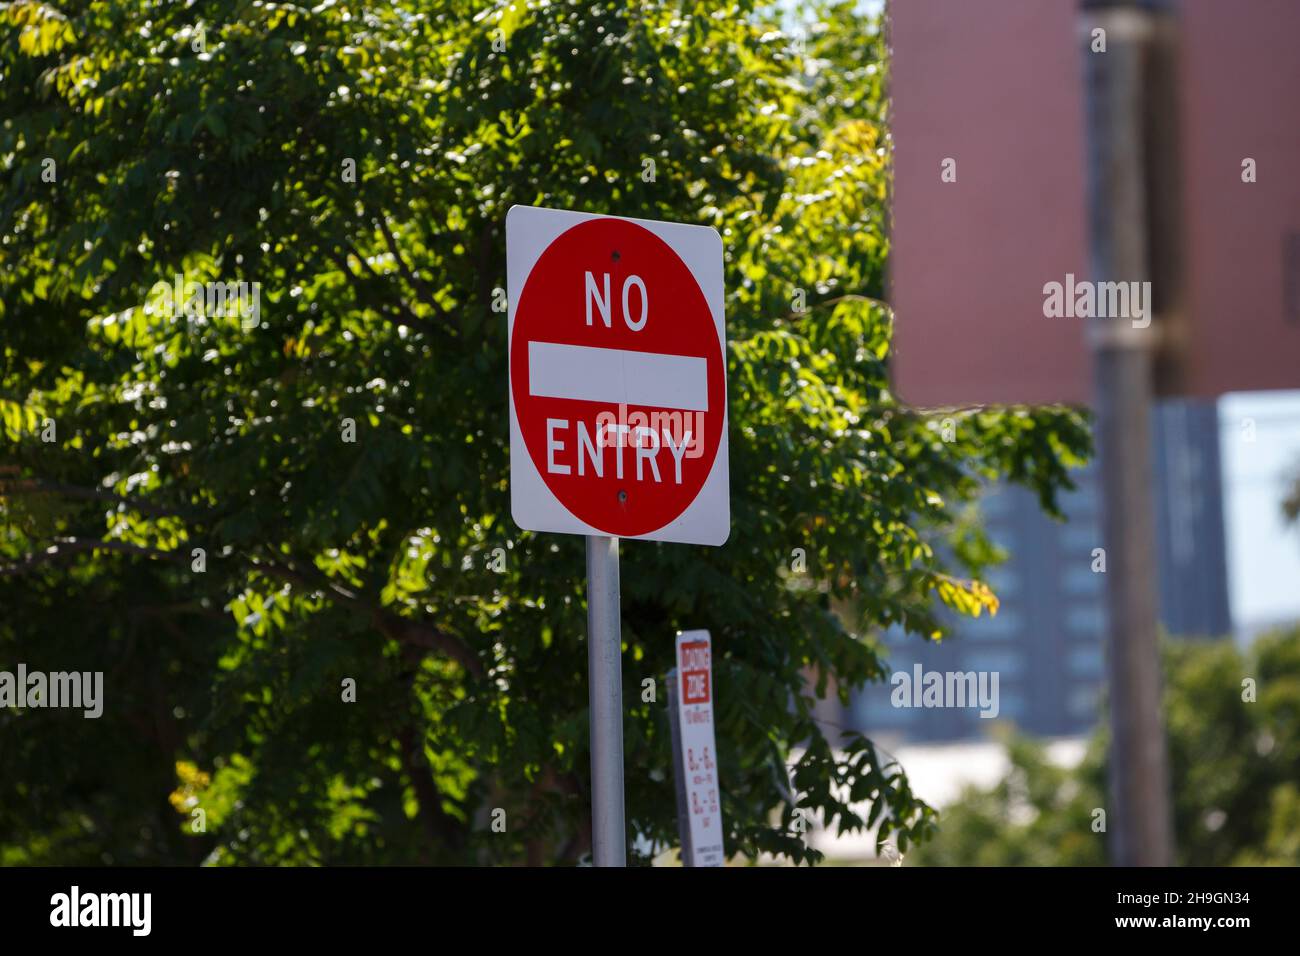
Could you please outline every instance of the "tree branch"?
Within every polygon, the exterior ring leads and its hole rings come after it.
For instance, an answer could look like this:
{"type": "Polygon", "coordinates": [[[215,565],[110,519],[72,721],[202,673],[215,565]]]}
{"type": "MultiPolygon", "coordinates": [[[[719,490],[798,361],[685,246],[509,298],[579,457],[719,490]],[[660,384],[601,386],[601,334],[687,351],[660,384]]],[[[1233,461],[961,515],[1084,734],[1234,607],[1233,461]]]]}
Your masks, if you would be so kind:
{"type": "MultiPolygon", "coordinates": [[[[305,572],[284,564],[243,554],[244,559],[255,569],[307,590],[317,591],[370,617],[374,626],[386,636],[403,644],[439,652],[456,661],[477,678],[483,678],[486,672],[481,661],[471,648],[456,637],[430,624],[403,617],[363,597],[336,581],[318,572],[305,572]]],[[[67,539],[57,541],[44,551],[15,564],[0,567],[0,577],[18,576],[43,565],[80,554],[102,550],[155,559],[160,559],[188,565],[191,559],[184,550],[165,551],[120,541],[97,539],[67,539]]]]}
{"type": "MultiPolygon", "coordinates": [[[[385,304],[375,302],[358,275],[352,270],[347,261],[348,253],[324,246],[327,253],[347,279],[352,288],[360,306],[374,309],[394,323],[430,335],[440,331],[439,326],[417,315],[403,301],[404,311],[400,312],[391,309],[385,304]]],[[[357,256],[376,278],[381,278],[354,249],[351,254],[357,256]]]]}
{"type": "Polygon", "coordinates": [[[458,851],[465,847],[466,835],[460,824],[442,809],[442,795],[436,787],[428,761],[421,742],[416,740],[416,729],[408,723],[398,731],[397,736],[403,767],[416,794],[419,818],[430,838],[458,851]]]}
{"type": "Polygon", "coordinates": [[[399,269],[413,290],[424,304],[430,307],[443,319],[451,318],[442,307],[436,301],[432,288],[423,280],[418,277],[404,259],[394,236],[381,213],[376,222],[384,238],[386,245],[396,261],[399,269]]]}
{"type": "Polygon", "coordinates": [[[322,592],[336,601],[347,605],[358,611],[369,615],[375,627],[387,637],[406,645],[437,651],[455,660],[477,678],[485,677],[484,665],[471,648],[456,637],[430,624],[401,616],[377,604],[321,573],[295,568],[280,562],[243,555],[253,566],[272,576],[305,589],[322,592]]]}
{"type": "Polygon", "coordinates": [[[153,517],[175,517],[194,518],[202,515],[189,509],[178,510],[135,498],[126,497],[104,489],[47,481],[37,478],[6,481],[0,480],[0,496],[11,495],[29,495],[50,494],[86,500],[100,501],[124,506],[153,517]]]}
{"type": "Polygon", "coordinates": [[[58,541],[41,553],[33,555],[21,562],[7,566],[0,566],[0,578],[24,573],[36,567],[79,554],[103,550],[171,561],[186,564],[190,564],[190,558],[181,550],[165,551],[132,544],[122,541],[95,539],[68,539],[58,541]]]}
{"type": "Polygon", "coordinates": [[[893,307],[883,300],[861,294],[847,293],[809,304],[801,311],[791,311],[777,317],[774,321],[795,321],[805,316],[814,309],[826,306],[832,306],[845,301],[859,301],[873,304],[887,312],[893,316],[893,307]]]}

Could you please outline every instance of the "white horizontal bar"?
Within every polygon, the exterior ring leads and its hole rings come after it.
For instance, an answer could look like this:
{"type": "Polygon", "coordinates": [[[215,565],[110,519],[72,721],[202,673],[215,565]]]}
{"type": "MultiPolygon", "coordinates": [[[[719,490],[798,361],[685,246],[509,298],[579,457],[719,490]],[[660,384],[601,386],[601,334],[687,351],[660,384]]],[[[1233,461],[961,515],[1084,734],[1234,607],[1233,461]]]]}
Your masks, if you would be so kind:
{"type": "Polygon", "coordinates": [[[535,341],[529,341],[529,392],[533,396],[699,411],[708,411],[707,360],[701,357],[590,347],[535,341]]]}

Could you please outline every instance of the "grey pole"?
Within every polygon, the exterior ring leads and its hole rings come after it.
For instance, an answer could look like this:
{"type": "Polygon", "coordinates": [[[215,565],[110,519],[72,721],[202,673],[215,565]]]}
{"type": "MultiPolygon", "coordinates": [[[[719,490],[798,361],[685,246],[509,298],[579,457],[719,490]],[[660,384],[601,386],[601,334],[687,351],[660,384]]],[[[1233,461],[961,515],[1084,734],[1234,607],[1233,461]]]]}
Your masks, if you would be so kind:
{"type": "Polygon", "coordinates": [[[626,865],[626,834],[624,810],[619,543],[618,537],[589,536],[585,539],[588,586],[588,636],[593,860],[596,867],[621,867],[626,865]]]}
{"type": "MultiPolygon", "coordinates": [[[[1156,335],[1161,327],[1158,318],[1144,329],[1123,318],[1090,319],[1096,390],[1096,427],[1100,456],[1108,622],[1106,657],[1110,727],[1108,834],[1113,864],[1124,866],[1167,866],[1174,862],[1169,786],[1161,705],[1161,678],[1157,639],[1157,577],[1150,427],[1156,335]]],[[[1149,281],[1152,277],[1144,166],[1148,145],[1144,116],[1149,91],[1144,79],[1157,23],[1149,5],[1113,0],[1085,0],[1082,14],[1088,132],[1090,247],[1094,281],[1149,281]],[[1090,31],[1099,27],[1106,31],[1106,52],[1090,50],[1090,31]]]]}

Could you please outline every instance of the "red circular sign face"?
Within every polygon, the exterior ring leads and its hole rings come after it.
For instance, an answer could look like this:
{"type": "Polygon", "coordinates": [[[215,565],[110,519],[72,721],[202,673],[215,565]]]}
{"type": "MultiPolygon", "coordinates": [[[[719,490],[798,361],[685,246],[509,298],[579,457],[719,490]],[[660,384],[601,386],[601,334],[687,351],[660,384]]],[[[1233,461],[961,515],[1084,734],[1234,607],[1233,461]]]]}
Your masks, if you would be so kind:
{"type": "Polygon", "coordinates": [[[725,420],[725,376],[719,335],[705,297],[687,266],[668,244],[643,226],[617,219],[591,219],[566,230],[547,247],[531,270],[517,304],[511,344],[511,386],[517,419],[529,456],[547,487],[575,517],[608,535],[630,537],[655,532],[680,516],[696,498],[712,470],[725,420]]]}

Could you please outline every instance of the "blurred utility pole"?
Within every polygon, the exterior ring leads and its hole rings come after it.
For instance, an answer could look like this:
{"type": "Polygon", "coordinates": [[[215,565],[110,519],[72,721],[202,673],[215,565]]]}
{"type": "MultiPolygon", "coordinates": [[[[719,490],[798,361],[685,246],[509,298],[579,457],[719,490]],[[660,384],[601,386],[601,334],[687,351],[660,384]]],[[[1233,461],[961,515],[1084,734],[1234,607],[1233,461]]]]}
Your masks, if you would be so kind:
{"type": "MultiPolygon", "coordinates": [[[[1108,835],[1113,863],[1123,866],[1157,866],[1173,864],[1173,841],[1157,635],[1158,593],[1150,421],[1161,315],[1144,329],[1121,317],[1089,319],[1095,372],[1095,406],[1102,482],[1108,630],[1106,649],[1110,726],[1108,835]]],[[[1171,159],[1168,137],[1152,132],[1165,106],[1154,92],[1173,89],[1164,73],[1173,66],[1159,46],[1170,16],[1164,4],[1134,0],[1081,0],[1080,23],[1086,94],[1089,224],[1092,281],[1150,282],[1155,303],[1168,303],[1159,264],[1166,240],[1158,214],[1161,185],[1150,175],[1152,154],[1171,159]],[[1104,30],[1104,52],[1096,51],[1098,30],[1104,30]]],[[[1157,310],[1148,298],[1147,316],[1157,310]]]]}

